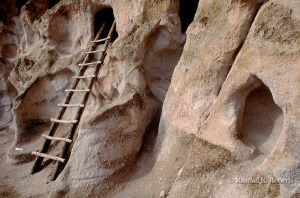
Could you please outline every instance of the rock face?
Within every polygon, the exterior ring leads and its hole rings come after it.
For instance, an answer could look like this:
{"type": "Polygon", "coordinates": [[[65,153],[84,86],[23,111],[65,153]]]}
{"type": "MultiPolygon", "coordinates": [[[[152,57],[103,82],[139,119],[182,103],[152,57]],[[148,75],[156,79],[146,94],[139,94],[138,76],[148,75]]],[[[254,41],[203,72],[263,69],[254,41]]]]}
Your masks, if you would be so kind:
{"type": "Polygon", "coordinates": [[[297,119],[298,115],[296,110],[298,94],[295,89],[299,76],[295,71],[299,64],[299,58],[296,54],[299,49],[299,13],[295,13],[295,8],[300,6],[296,1],[288,3],[279,1],[272,1],[267,4],[260,10],[246,41],[227,78],[219,95],[219,99],[214,105],[206,125],[200,132],[201,137],[215,143],[223,146],[235,152],[244,159],[252,159],[253,167],[257,166],[274,175],[277,180],[281,181],[285,179],[289,179],[293,180],[293,185],[283,183],[280,185],[281,191],[281,196],[288,197],[299,192],[299,171],[299,157],[296,151],[299,147],[297,131],[299,125],[292,120],[297,119]],[[213,120],[219,120],[223,120],[218,127],[213,126],[213,120]],[[214,136],[224,137],[225,141],[220,138],[215,141],[212,140],[214,136]],[[252,122],[252,126],[248,125],[252,122]],[[264,106],[257,108],[260,105],[264,106]],[[263,158],[259,160],[256,158],[263,158]]]}
{"type": "MultiPolygon", "coordinates": [[[[230,197],[233,191],[236,197],[271,196],[279,192],[281,197],[299,196],[299,157],[296,151],[298,147],[297,123],[292,121],[298,116],[295,110],[297,94],[294,87],[299,78],[295,70],[300,59],[295,53],[299,48],[299,37],[298,33],[299,19],[299,13],[295,10],[299,5],[296,1],[287,3],[283,1],[271,1],[261,7],[252,24],[250,24],[260,5],[260,1],[224,1],[214,4],[209,1],[203,1],[199,3],[198,12],[193,23],[188,30],[187,41],[183,54],[174,72],[171,85],[165,101],[160,126],[160,133],[165,135],[161,148],[167,151],[159,153],[163,158],[169,155],[171,150],[165,148],[176,146],[167,140],[173,138],[175,130],[182,130],[186,133],[191,133],[208,142],[228,149],[239,162],[217,162],[218,166],[225,166],[228,171],[218,167],[215,171],[203,173],[210,179],[206,184],[210,190],[206,192],[203,184],[199,185],[204,180],[205,176],[196,177],[189,172],[199,169],[196,158],[203,158],[195,151],[191,151],[185,164],[186,168],[174,184],[169,197],[174,197],[188,193],[219,197],[230,197]],[[226,183],[226,179],[236,184],[240,181],[236,179],[251,179],[256,189],[252,189],[246,185],[244,189],[238,186],[226,183]],[[253,182],[253,178],[264,179],[269,185],[259,187],[258,182],[253,182]],[[272,177],[281,184],[275,188],[270,182],[272,177]],[[218,189],[213,186],[213,182],[217,182],[218,189]],[[204,33],[198,35],[201,27],[204,33]],[[248,31],[247,40],[242,43],[248,31]],[[184,185],[191,186],[186,191],[184,185]],[[237,51],[241,45],[241,50],[237,51]]],[[[204,149],[202,144],[195,142],[193,147],[204,149]]],[[[213,158],[211,164],[221,160],[213,158]]]]}
{"type": "MultiPolygon", "coordinates": [[[[1,49],[0,74],[0,124],[1,136],[12,130],[16,135],[7,155],[12,170],[20,170],[24,167],[30,168],[34,159],[30,152],[39,148],[42,143],[41,134],[47,133],[50,118],[55,116],[59,109],[56,105],[63,101],[65,89],[69,87],[83,57],[100,24],[107,19],[106,13],[112,13],[116,21],[118,37],[109,48],[76,135],[76,139],[66,165],[56,181],[46,184],[45,180],[34,180],[39,177],[45,177],[53,168],[53,164],[47,165],[36,175],[24,177],[33,187],[39,185],[41,192],[29,191],[23,184],[14,184],[21,196],[80,197],[276,197],[296,197],[300,195],[299,116],[297,84],[300,78],[298,74],[300,43],[300,3],[296,0],[271,0],[267,2],[260,0],[200,0],[192,23],[186,19],[191,16],[189,4],[182,1],[166,0],[111,1],[29,0],[1,4],[1,20],[0,45],[1,49]]],[[[53,144],[49,153],[58,154],[60,144],[53,144]]],[[[58,136],[66,135],[67,127],[61,127],[58,136]]],[[[75,109],[68,111],[65,118],[73,118],[75,109]]],[[[84,80],[79,87],[87,86],[84,80]]],[[[8,181],[2,172],[3,182],[8,181]]]]}
{"type": "Polygon", "coordinates": [[[13,99],[16,95],[16,92],[14,88],[8,81],[8,77],[10,72],[14,66],[13,62],[15,57],[17,53],[17,46],[18,40],[20,36],[18,32],[14,30],[14,27],[18,25],[18,21],[16,16],[18,13],[17,9],[10,3],[1,3],[0,10],[1,10],[0,37],[0,47],[1,51],[0,58],[0,78],[1,76],[0,85],[0,129],[6,128],[12,120],[12,115],[10,112],[11,106],[12,108],[13,99]]]}

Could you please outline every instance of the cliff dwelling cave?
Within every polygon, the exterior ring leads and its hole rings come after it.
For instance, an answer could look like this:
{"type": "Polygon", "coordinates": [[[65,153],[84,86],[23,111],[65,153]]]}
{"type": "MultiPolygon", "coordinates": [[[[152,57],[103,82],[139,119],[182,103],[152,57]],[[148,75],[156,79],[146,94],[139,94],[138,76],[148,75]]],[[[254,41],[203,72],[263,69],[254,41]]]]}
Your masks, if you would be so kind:
{"type": "MultiPolygon", "coordinates": [[[[113,22],[115,19],[114,17],[112,8],[104,8],[102,9],[96,13],[95,17],[94,26],[94,34],[95,36],[98,32],[102,24],[105,23],[105,26],[102,35],[108,35],[111,25],[112,27],[113,22]]],[[[115,28],[111,42],[114,42],[118,36],[116,29],[115,28]]]]}
{"type": "Polygon", "coordinates": [[[300,0],[294,0],[187,0],[0,0],[0,197],[17,198],[21,197],[120,198],[152,197],[169,198],[251,198],[255,197],[298,198],[300,193],[300,91],[298,87],[300,80],[300,0]]]}
{"type": "Polygon", "coordinates": [[[246,99],[243,117],[243,122],[241,132],[241,137],[242,141],[246,144],[250,144],[255,146],[256,150],[253,157],[258,159],[256,161],[261,163],[273,150],[275,146],[279,136],[282,131],[283,127],[283,113],[281,109],[275,104],[271,93],[267,86],[263,85],[250,92],[246,99]]]}

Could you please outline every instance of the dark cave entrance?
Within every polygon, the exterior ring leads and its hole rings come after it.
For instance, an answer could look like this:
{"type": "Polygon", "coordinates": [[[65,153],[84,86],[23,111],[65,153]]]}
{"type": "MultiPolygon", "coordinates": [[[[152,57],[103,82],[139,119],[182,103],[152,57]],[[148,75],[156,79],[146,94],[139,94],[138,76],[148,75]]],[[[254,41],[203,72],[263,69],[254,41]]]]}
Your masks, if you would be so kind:
{"type": "Polygon", "coordinates": [[[16,3],[18,9],[20,12],[21,8],[30,0],[17,0],[16,3]]]}
{"type": "Polygon", "coordinates": [[[48,9],[50,9],[54,7],[54,6],[60,2],[60,0],[50,0],[49,3],[48,9]]]}
{"type": "Polygon", "coordinates": [[[181,22],[181,30],[183,34],[187,29],[190,24],[191,24],[194,19],[195,13],[196,13],[199,1],[200,0],[188,0],[190,1],[184,0],[179,0],[180,6],[179,15],[181,22]]]}
{"type": "MultiPolygon", "coordinates": [[[[95,37],[103,23],[105,22],[105,26],[100,38],[105,38],[108,34],[111,27],[115,19],[114,17],[112,8],[104,8],[96,13],[95,17],[94,28],[94,35],[95,37]]],[[[115,29],[112,37],[111,42],[114,42],[118,36],[116,29],[115,29]]]]}

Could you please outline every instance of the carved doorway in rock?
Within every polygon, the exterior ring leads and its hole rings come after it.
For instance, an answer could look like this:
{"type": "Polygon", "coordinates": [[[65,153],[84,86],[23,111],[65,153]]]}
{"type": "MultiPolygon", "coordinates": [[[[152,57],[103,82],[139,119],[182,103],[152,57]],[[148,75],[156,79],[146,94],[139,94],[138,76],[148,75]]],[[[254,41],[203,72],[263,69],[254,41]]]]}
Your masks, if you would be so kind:
{"type": "MultiPolygon", "coordinates": [[[[111,27],[115,19],[114,16],[112,8],[103,8],[96,13],[94,19],[94,37],[96,36],[100,29],[104,22],[105,24],[104,28],[100,36],[101,39],[105,38],[108,34],[111,27]]],[[[118,36],[118,34],[115,27],[115,29],[111,40],[111,44],[112,43],[115,41],[118,36]]],[[[104,44],[99,44],[96,46],[96,50],[103,50],[104,44]]],[[[100,54],[98,53],[97,53],[93,55],[96,61],[99,58],[100,54]]]]}
{"type": "Polygon", "coordinates": [[[198,6],[199,0],[188,0],[190,1],[183,0],[179,0],[180,6],[179,14],[181,21],[181,27],[182,33],[186,32],[186,31],[188,27],[192,22],[194,19],[195,14],[198,6]]]}
{"type": "MultiPolygon", "coordinates": [[[[94,34],[95,36],[98,32],[103,23],[105,22],[105,27],[102,33],[102,35],[108,35],[108,33],[115,19],[114,16],[112,8],[104,8],[97,12],[95,16],[94,27],[94,34]]],[[[118,34],[116,30],[115,30],[113,34],[111,42],[114,42],[118,36],[118,34]]]]}

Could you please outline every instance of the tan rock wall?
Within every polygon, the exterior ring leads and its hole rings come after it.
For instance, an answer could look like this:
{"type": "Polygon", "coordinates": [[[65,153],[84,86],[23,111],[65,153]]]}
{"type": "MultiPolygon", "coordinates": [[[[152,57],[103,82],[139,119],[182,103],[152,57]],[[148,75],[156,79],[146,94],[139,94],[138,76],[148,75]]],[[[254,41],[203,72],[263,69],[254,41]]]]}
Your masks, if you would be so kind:
{"type": "Polygon", "coordinates": [[[19,21],[17,17],[18,11],[15,7],[13,2],[3,2],[0,6],[1,13],[0,30],[0,115],[0,129],[6,128],[12,120],[12,115],[10,112],[12,106],[13,100],[16,94],[14,87],[8,82],[8,77],[10,72],[14,66],[14,59],[17,53],[17,45],[19,41],[21,34],[22,33],[18,32],[19,21]]]}
{"type": "MultiPolygon", "coordinates": [[[[1,50],[0,69],[0,130],[9,126],[16,134],[7,159],[17,168],[16,164],[31,164],[34,158],[30,152],[39,148],[42,143],[40,135],[47,132],[50,118],[55,116],[58,110],[57,104],[63,102],[64,90],[71,84],[71,78],[78,70],[78,64],[83,60],[83,55],[95,33],[95,23],[99,23],[97,16],[102,9],[111,8],[116,21],[118,37],[109,48],[107,56],[99,74],[77,133],[68,162],[56,181],[49,183],[43,193],[49,193],[49,197],[167,197],[290,197],[299,195],[299,120],[298,99],[299,35],[300,5],[297,0],[271,0],[267,2],[259,0],[200,0],[195,17],[185,33],[181,32],[182,19],[178,14],[181,1],[169,0],[140,0],[136,1],[122,0],[115,1],[103,0],[78,1],[64,0],[53,2],[45,0],[31,0],[22,7],[20,16],[15,4],[5,3],[0,8],[10,10],[12,14],[1,18],[0,46],[1,50]],[[279,184],[240,184],[238,179],[258,178],[278,180],[279,184]],[[24,151],[16,151],[15,147],[22,147],[24,151]],[[288,178],[293,183],[283,183],[288,178]]],[[[37,174],[42,177],[53,168],[51,164],[37,174]]],[[[58,143],[51,146],[51,153],[55,155],[59,152],[58,143]]],[[[37,185],[36,176],[28,176],[29,183],[37,185]]],[[[39,193],[24,191],[24,196],[35,196],[39,193]]],[[[58,135],[64,136],[68,127],[62,127],[58,135]]],[[[67,118],[72,118],[75,110],[67,111],[67,118]]],[[[84,81],[80,86],[86,86],[84,81]]]]}
{"type": "MultiPolygon", "coordinates": [[[[225,167],[198,177],[192,175],[187,178],[183,176],[178,177],[170,192],[170,197],[186,194],[195,194],[205,192],[205,185],[201,185],[205,178],[209,178],[206,184],[208,189],[207,196],[220,197],[233,197],[273,196],[277,192],[280,197],[290,197],[297,194],[299,190],[299,160],[295,152],[298,148],[298,136],[295,132],[299,125],[293,120],[297,118],[296,108],[297,93],[296,88],[299,76],[296,71],[299,64],[297,53],[299,46],[298,26],[299,18],[297,9],[299,5],[297,1],[278,1],[269,1],[260,8],[253,23],[250,17],[254,17],[261,2],[245,1],[204,1],[200,2],[195,20],[188,30],[187,41],[183,54],[175,70],[170,87],[164,105],[160,127],[163,140],[159,157],[162,160],[172,152],[168,149],[174,147],[174,125],[176,130],[183,130],[187,133],[192,133],[210,143],[227,148],[240,161],[233,166],[226,162],[225,167]],[[245,185],[238,186],[233,178],[258,178],[264,178],[269,185],[259,187],[258,185],[250,186],[245,185]],[[271,189],[270,180],[273,176],[281,184],[271,189]],[[200,45],[195,46],[197,37],[204,40],[199,40],[200,45]],[[183,185],[190,185],[189,189],[184,190],[183,185]],[[202,26],[203,34],[199,34],[202,26]],[[216,19],[213,24],[208,23],[216,19]],[[247,36],[244,44],[242,40],[247,36]],[[241,50],[237,51],[240,44],[241,50]],[[243,191],[248,188],[248,192],[243,191]]],[[[191,149],[187,160],[184,166],[182,174],[191,174],[190,169],[202,170],[196,165],[202,161],[191,161],[199,154],[191,149]]]]}
{"type": "MultiPolygon", "coordinates": [[[[61,1],[50,9],[47,9],[48,1],[30,1],[23,6],[20,18],[23,32],[15,62],[15,68],[10,74],[10,80],[18,90],[19,95],[16,99],[13,111],[14,119],[13,126],[16,133],[16,139],[8,154],[9,162],[15,164],[27,162],[33,159],[29,154],[32,149],[38,149],[42,141],[39,136],[44,133],[49,125],[48,119],[55,116],[58,109],[57,104],[63,102],[63,90],[70,85],[70,76],[78,71],[77,65],[82,59],[89,42],[93,38],[95,18],[96,14],[103,8],[112,7],[117,24],[118,38],[109,49],[107,57],[99,75],[88,106],[78,133],[78,138],[74,145],[72,154],[63,172],[56,182],[52,196],[62,192],[67,196],[78,193],[83,189],[94,191],[96,186],[109,179],[113,182],[118,182],[113,176],[118,171],[124,168],[129,163],[135,160],[140,150],[146,129],[160,111],[161,105],[169,85],[173,71],[181,54],[185,39],[180,30],[180,20],[177,14],[179,4],[175,1],[141,1],[136,2],[132,1],[105,1],[101,2],[97,1],[61,1]],[[22,147],[24,152],[15,151],[15,147],[22,147]],[[88,157],[84,160],[82,156],[88,157]]],[[[56,154],[58,150],[55,145],[51,150],[52,154],[56,154]]],[[[66,128],[62,128],[58,135],[63,135],[66,128]]],[[[71,117],[73,111],[67,113],[67,117],[71,117]]]]}

